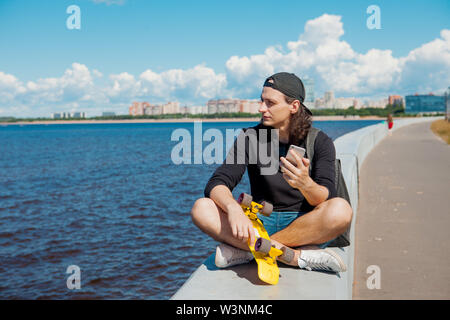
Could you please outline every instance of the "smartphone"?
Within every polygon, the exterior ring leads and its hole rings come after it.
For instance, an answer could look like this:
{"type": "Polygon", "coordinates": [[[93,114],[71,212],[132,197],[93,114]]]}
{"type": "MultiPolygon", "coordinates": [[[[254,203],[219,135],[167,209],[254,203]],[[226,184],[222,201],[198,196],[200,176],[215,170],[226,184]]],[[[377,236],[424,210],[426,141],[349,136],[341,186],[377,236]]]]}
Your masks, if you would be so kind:
{"type": "Polygon", "coordinates": [[[302,158],[305,154],[306,150],[304,148],[293,145],[290,145],[288,152],[286,156],[286,159],[292,163],[292,164],[296,165],[296,161],[294,157],[290,154],[291,150],[292,150],[297,153],[298,156],[302,158]]]}

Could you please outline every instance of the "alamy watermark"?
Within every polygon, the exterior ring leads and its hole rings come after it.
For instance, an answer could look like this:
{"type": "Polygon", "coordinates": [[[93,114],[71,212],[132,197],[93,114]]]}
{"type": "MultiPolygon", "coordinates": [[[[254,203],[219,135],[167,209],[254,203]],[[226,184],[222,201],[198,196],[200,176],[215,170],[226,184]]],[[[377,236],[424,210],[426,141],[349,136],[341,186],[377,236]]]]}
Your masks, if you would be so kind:
{"type": "MultiPolygon", "coordinates": [[[[238,129],[226,129],[225,139],[226,145],[226,150],[229,150],[225,160],[225,164],[258,164],[261,169],[261,175],[273,175],[279,170],[279,129],[260,129],[256,130],[252,128],[246,130],[238,129]]],[[[172,132],[171,140],[180,142],[172,148],[171,155],[172,162],[177,165],[182,164],[222,164],[224,152],[223,148],[224,140],[223,134],[219,129],[210,128],[203,133],[202,126],[202,122],[196,121],[194,124],[194,138],[187,129],[179,128],[172,132]],[[211,142],[206,146],[203,150],[203,142],[211,142]]]]}
{"type": "Polygon", "coordinates": [[[76,29],[80,30],[81,28],[81,10],[79,6],[75,5],[71,5],[66,9],[66,13],[71,15],[67,18],[66,23],[66,25],[67,29],[71,30],[76,29]]]}
{"type": "Polygon", "coordinates": [[[70,290],[77,289],[81,289],[81,270],[79,266],[75,265],[71,265],[67,267],[66,272],[66,273],[71,275],[67,278],[66,284],[68,289],[70,290]]]}
{"type": "Polygon", "coordinates": [[[381,29],[381,10],[379,6],[375,5],[371,5],[367,8],[366,13],[371,15],[366,19],[366,25],[369,30],[377,29],[381,29]]]}
{"type": "Polygon", "coordinates": [[[371,265],[367,267],[366,272],[366,273],[371,275],[366,279],[366,285],[369,290],[377,289],[381,289],[381,270],[379,266],[375,265],[371,265]]]}

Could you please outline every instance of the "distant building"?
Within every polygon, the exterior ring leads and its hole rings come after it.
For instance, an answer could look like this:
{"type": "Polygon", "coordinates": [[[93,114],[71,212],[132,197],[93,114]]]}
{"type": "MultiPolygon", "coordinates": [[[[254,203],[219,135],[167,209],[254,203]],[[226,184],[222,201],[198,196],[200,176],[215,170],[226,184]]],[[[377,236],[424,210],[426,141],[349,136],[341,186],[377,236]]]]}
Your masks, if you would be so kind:
{"type": "MultiPolygon", "coordinates": [[[[314,107],[317,109],[321,109],[325,108],[325,103],[323,98],[316,98],[314,103],[314,107]]],[[[306,105],[308,106],[307,103],[306,105]]]]}
{"type": "Polygon", "coordinates": [[[334,108],[334,93],[332,91],[328,91],[324,93],[324,104],[325,108],[329,109],[334,108]]]}
{"type": "Polygon", "coordinates": [[[158,115],[162,114],[162,106],[160,105],[148,105],[144,110],[144,114],[147,115],[158,115]]]}
{"type": "Polygon", "coordinates": [[[161,110],[162,114],[171,114],[180,113],[180,109],[179,102],[168,102],[168,103],[161,106],[161,110]]]}
{"type": "Polygon", "coordinates": [[[236,113],[240,112],[251,113],[259,113],[260,101],[258,100],[253,100],[231,99],[220,99],[218,100],[209,100],[206,105],[208,114],[221,113],[236,113]]]}
{"type": "Polygon", "coordinates": [[[410,95],[405,97],[405,103],[406,101],[405,109],[405,113],[415,114],[418,113],[435,113],[439,112],[443,113],[446,112],[446,105],[445,96],[436,96],[432,94],[424,95],[414,94],[416,95],[410,95]]]}
{"type": "Polygon", "coordinates": [[[338,109],[346,109],[350,107],[354,107],[355,105],[355,99],[351,97],[349,98],[338,98],[334,99],[334,101],[333,108],[338,109]]]}
{"type": "MultiPolygon", "coordinates": [[[[332,91],[328,91],[324,93],[324,97],[322,98],[319,97],[315,99],[314,103],[314,107],[318,109],[330,109],[334,108],[335,98],[334,99],[334,94],[332,91]]],[[[307,104],[306,104],[307,106],[309,105],[307,104]]]]}
{"type": "Polygon", "coordinates": [[[360,99],[355,98],[353,102],[353,107],[356,109],[360,109],[362,107],[362,103],[360,99]]]}
{"type": "Polygon", "coordinates": [[[379,100],[371,100],[365,101],[364,105],[365,107],[374,108],[385,108],[388,103],[388,99],[381,99],[379,100]]]}
{"type": "Polygon", "coordinates": [[[137,116],[142,115],[151,115],[170,114],[181,113],[179,102],[169,102],[165,104],[161,105],[152,105],[147,102],[133,102],[129,109],[129,115],[137,116]]]}
{"type": "Polygon", "coordinates": [[[189,108],[189,110],[187,106],[183,106],[179,108],[180,113],[184,115],[189,114],[187,113],[191,113],[192,109],[189,108]]]}
{"type": "Polygon", "coordinates": [[[69,118],[85,118],[85,113],[83,112],[71,112],[69,116],[68,114],[69,118]]]}
{"type": "Polygon", "coordinates": [[[241,100],[240,109],[239,107],[239,112],[255,114],[259,113],[259,109],[261,105],[261,101],[259,100],[241,100]]]}
{"type": "Polygon", "coordinates": [[[388,104],[393,105],[403,105],[403,97],[398,95],[390,95],[388,99],[388,104]]]}
{"type": "Polygon", "coordinates": [[[102,116],[106,117],[107,116],[115,116],[115,112],[102,112],[102,116]]]}
{"type": "Polygon", "coordinates": [[[186,111],[182,113],[197,114],[203,114],[207,113],[207,109],[206,105],[204,106],[197,106],[185,107],[186,109],[186,111]]]}
{"type": "Polygon", "coordinates": [[[305,101],[307,105],[312,105],[312,102],[313,104],[315,99],[314,84],[314,80],[309,78],[305,78],[305,79],[301,81],[303,82],[305,89],[305,98],[304,103],[305,101]]]}
{"type": "Polygon", "coordinates": [[[82,118],[86,118],[86,113],[84,112],[70,112],[72,113],[67,112],[64,112],[60,113],[52,113],[51,116],[52,119],[70,119],[72,118],[77,119],[82,118]]]}
{"type": "Polygon", "coordinates": [[[147,102],[133,102],[131,106],[129,108],[129,115],[136,116],[144,115],[145,113],[145,108],[150,106],[151,105],[147,102]]]}
{"type": "Polygon", "coordinates": [[[361,101],[353,97],[343,97],[335,98],[333,91],[328,91],[324,93],[324,98],[316,98],[314,102],[314,107],[318,109],[346,109],[350,107],[359,108],[361,105],[361,101]]]}

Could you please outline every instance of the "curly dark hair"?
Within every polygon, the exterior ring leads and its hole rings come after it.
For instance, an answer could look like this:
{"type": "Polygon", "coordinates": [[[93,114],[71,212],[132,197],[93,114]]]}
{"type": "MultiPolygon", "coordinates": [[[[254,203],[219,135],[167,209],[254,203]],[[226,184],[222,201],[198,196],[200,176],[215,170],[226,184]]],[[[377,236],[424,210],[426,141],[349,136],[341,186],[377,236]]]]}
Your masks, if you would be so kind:
{"type": "MultiPolygon", "coordinates": [[[[306,112],[305,107],[301,104],[297,112],[291,116],[289,124],[289,144],[299,145],[301,141],[305,139],[312,125],[312,118],[310,114],[306,112]]],[[[285,100],[289,105],[297,99],[292,98],[285,95],[285,100]]]]}

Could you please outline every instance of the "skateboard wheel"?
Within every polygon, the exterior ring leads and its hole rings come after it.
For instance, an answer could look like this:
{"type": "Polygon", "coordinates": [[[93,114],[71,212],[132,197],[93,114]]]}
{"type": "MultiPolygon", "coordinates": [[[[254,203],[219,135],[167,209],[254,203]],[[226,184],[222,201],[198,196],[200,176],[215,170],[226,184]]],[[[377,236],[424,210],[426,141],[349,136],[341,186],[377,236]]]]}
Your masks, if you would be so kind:
{"type": "Polygon", "coordinates": [[[281,250],[283,253],[279,258],[279,260],[286,263],[290,263],[294,258],[295,254],[294,250],[291,249],[286,247],[282,247],[281,250]]]}
{"type": "Polygon", "coordinates": [[[273,205],[271,203],[264,201],[261,203],[263,207],[260,211],[261,214],[267,217],[269,217],[271,214],[273,210],[273,205]]]}
{"type": "Polygon", "coordinates": [[[250,207],[252,202],[252,196],[245,193],[241,193],[237,201],[239,203],[247,207],[250,207]]]}
{"type": "Polygon", "coordinates": [[[255,251],[257,251],[267,254],[269,253],[272,247],[271,241],[264,238],[258,238],[255,244],[255,251]]]}

